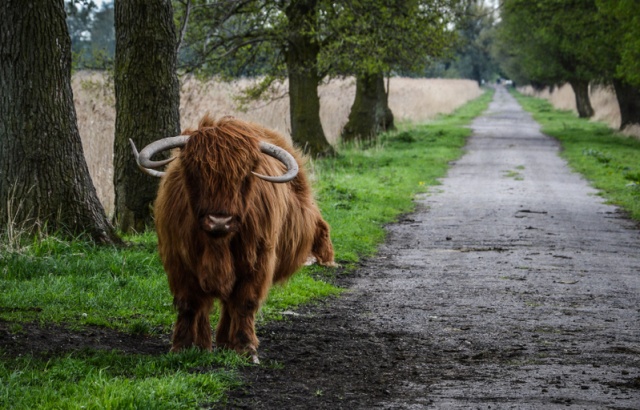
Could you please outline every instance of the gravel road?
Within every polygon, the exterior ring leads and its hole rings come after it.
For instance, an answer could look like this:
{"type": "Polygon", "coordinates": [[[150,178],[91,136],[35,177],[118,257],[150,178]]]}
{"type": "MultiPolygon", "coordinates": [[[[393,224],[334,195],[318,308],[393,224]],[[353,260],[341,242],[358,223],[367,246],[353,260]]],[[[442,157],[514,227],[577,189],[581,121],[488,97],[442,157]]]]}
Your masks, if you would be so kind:
{"type": "Polygon", "coordinates": [[[614,207],[605,204],[595,191],[559,157],[559,143],[541,134],[538,125],[501,86],[487,112],[472,123],[473,132],[464,155],[430,193],[419,199],[417,212],[388,227],[388,239],[376,257],[364,262],[358,271],[341,282],[350,290],[345,295],[301,310],[284,322],[268,324],[258,330],[264,366],[250,368],[242,373],[248,385],[232,394],[228,408],[270,409],[423,409],[467,408],[492,409],[640,409],[640,230],[614,207]]]}

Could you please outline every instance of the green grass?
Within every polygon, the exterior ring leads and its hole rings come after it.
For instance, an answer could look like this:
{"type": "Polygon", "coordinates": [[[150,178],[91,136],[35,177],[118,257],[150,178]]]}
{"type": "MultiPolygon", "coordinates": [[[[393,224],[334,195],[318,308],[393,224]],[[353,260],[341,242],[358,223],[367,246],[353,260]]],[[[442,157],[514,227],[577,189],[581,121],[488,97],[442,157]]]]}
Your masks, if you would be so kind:
{"type": "Polygon", "coordinates": [[[46,360],[31,357],[3,358],[0,364],[0,408],[15,409],[119,409],[123,408],[140,409],[169,409],[196,408],[198,404],[220,401],[227,390],[240,384],[234,370],[242,363],[238,356],[228,352],[208,353],[195,350],[189,350],[181,353],[157,356],[125,355],[117,351],[105,352],[82,352],[46,360]]]}
{"type": "MultiPolygon", "coordinates": [[[[62,241],[53,236],[24,242],[0,241],[0,319],[11,321],[10,332],[24,332],[22,322],[61,323],[72,329],[90,326],[99,326],[136,334],[169,334],[175,316],[165,276],[156,251],[157,238],[152,233],[126,238],[132,245],[125,249],[100,247],[81,241],[62,241]]],[[[470,130],[465,126],[486,108],[493,94],[488,92],[477,100],[429,125],[403,126],[397,131],[384,134],[373,145],[341,148],[339,157],[312,162],[314,185],[323,214],[331,226],[336,257],[348,275],[362,257],[373,255],[385,236],[384,225],[413,210],[415,195],[425,191],[444,175],[449,162],[459,157],[470,130]]],[[[192,351],[156,356],[135,355],[114,351],[83,351],[66,355],[47,358],[27,356],[14,358],[0,352],[0,408],[193,408],[224,400],[225,391],[239,383],[235,371],[246,362],[233,353],[222,351],[206,353],[192,351]]],[[[340,293],[340,289],[329,283],[336,270],[315,266],[305,267],[286,284],[273,288],[258,318],[258,324],[281,318],[283,312],[301,304],[340,293]]],[[[215,312],[211,321],[218,321],[215,312]]]]}
{"type": "Polygon", "coordinates": [[[526,110],[531,112],[535,120],[541,124],[542,132],[557,139],[562,145],[562,155],[573,169],[586,177],[595,188],[599,189],[606,200],[627,211],[633,219],[640,220],[640,140],[624,136],[602,123],[577,118],[573,112],[556,110],[546,101],[513,93],[526,110]]]}

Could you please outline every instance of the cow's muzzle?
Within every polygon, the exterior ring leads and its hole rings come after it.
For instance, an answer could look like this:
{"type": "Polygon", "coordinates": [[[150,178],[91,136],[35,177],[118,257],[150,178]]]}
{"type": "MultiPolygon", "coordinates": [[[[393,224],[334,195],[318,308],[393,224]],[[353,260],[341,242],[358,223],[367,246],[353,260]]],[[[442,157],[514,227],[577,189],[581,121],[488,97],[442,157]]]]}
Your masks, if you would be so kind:
{"type": "Polygon", "coordinates": [[[202,217],[200,221],[202,229],[211,234],[215,236],[223,236],[235,230],[235,224],[232,216],[225,216],[215,215],[209,214],[202,217]]]}

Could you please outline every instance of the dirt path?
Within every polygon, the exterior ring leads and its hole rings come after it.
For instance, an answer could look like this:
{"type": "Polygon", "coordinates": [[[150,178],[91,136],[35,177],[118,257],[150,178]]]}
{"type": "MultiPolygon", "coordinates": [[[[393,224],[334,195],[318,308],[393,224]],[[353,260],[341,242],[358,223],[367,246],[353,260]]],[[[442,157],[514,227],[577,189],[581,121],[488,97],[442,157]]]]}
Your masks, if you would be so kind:
{"type": "Polygon", "coordinates": [[[288,320],[260,328],[262,367],[249,368],[243,375],[249,385],[232,394],[230,408],[271,409],[419,409],[423,408],[538,409],[640,409],[640,231],[610,206],[604,204],[592,189],[558,157],[559,144],[539,133],[539,127],[508,93],[499,89],[488,111],[474,122],[466,155],[453,166],[441,185],[419,201],[419,211],[388,227],[390,237],[376,258],[365,262],[358,272],[345,279],[349,294],[300,311],[288,320]]]}

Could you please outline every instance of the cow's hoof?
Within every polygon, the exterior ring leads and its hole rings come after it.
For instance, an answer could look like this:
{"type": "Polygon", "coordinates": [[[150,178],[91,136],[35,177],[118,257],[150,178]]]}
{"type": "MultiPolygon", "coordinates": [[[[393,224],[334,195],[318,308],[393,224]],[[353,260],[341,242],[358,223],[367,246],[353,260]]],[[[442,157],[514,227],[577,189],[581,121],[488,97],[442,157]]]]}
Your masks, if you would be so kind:
{"type": "Polygon", "coordinates": [[[257,365],[260,364],[259,358],[258,357],[256,353],[252,353],[250,357],[252,362],[252,363],[257,365]]]}
{"type": "Polygon", "coordinates": [[[260,362],[258,356],[257,350],[255,347],[251,346],[244,349],[242,349],[242,354],[246,357],[254,364],[260,364],[260,362]]]}
{"type": "Polygon", "coordinates": [[[170,353],[178,353],[191,347],[192,345],[187,346],[179,345],[173,345],[170,350],[170,353]]]}
{"type": "Polygon", "coordinates": [[[256,364],[256,365],[261,363],[260,362],[258,356],[257,350],[255,347],[251,346],[245,349],[245,353],[251,361],[251,363],[256,364]]]}
{"type": "Polygon", "coordinates": [[[253,346],[250,345],[242,348],[235,346],[237,347],[233,347],[233,348],[239,355],[250,360],[251,363],[255,364],[259,364],[260,362],[258,357],[257,348],[253,346]]]}

